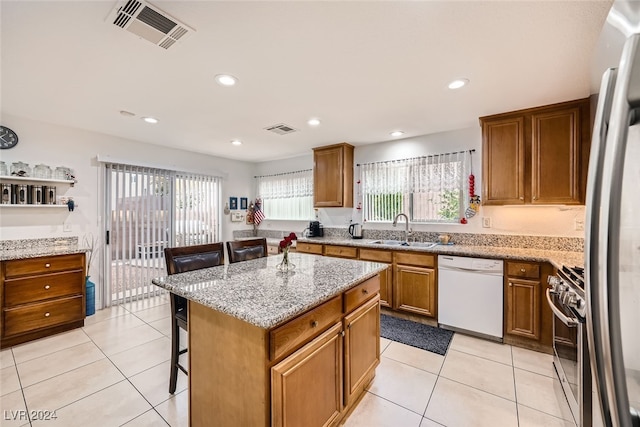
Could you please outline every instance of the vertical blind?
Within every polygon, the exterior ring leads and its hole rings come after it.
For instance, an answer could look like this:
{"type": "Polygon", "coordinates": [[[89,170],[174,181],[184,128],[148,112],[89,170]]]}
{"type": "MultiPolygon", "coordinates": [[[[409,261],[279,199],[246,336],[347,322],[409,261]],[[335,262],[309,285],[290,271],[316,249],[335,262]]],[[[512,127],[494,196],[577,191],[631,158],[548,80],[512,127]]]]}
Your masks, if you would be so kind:
{"type": "Polygon", "coordinates": [[[116,164],[106,164],[107,201],[106,206],[108,217],[107,228],[109,235],[107,250],[107,268],[103,299],[105,306],[160,294],[160,289],[150,283],[152,278],[166,275],[164,248],[170,246],[181,246],[219,241],[220,232],[220,178],[194,174],[188,174],[153,168],[116,164]]]}
{"type": "Polygon", "coordinates": [[[468,201],[466,197],[467,177],[470,172],[470,152],[450,153],[390,161],[370,163],[359,165],[362,185],[364,219],[368,221],[391,222],[400,211],[406,213],[412,222],[457,222],[462,215],[468,201]]]}
{"type": "Polygon", "coordinates": [[[262,209],[264,214],[267,219],[291,220],[305,220],[313,218],[314,214],[313,207],[313,174],[311,169],[265,176],[256,176],[257,194],[262,200],[262,209]]]}

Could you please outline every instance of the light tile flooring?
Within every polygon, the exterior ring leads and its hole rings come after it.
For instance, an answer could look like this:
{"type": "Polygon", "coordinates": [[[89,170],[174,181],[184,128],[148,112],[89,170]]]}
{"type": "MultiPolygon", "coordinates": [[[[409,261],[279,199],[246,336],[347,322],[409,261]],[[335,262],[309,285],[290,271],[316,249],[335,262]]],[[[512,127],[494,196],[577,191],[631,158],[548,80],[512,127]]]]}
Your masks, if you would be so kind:
{"type": "MultiPolygon", "coordinates": [[[[10,348],[0,352],[0,426],[163,426],[188,426],[187,377],[180,373],[176,395],[167,392],[170,352],[169,298],[163,296],[99,311],[86,319],[84,328],[10,348]],[[56,420],[37,420],[48,415],[46,411],[55,411],[56,420]],[[36,416],[31,421],[23,416],[30,413],[36,416]]],[[[367,426],[413,427],[452,426],[546,426],[573,426],[569,409],[554,371],[551,356],[456,334],[445,357],[381,338],[382,357],[373,382],[361,402],[345,423],[346,427],[367,426]]]]}

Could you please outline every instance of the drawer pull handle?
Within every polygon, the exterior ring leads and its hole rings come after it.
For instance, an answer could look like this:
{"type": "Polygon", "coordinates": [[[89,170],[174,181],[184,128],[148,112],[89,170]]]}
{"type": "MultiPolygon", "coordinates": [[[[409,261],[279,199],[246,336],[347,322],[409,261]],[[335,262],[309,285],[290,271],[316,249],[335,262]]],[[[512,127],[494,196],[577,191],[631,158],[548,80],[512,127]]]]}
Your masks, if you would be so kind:
{"type": "Polygon", "coordinates": [[[318,326],[318,322],[314,320],[314,321],[311,322],[311,327],[314,328],[318,326]]]}
{"type": "Polygon", "coordinates": [[[511,288],[513,286],[512,282],[509,282],[508,284],[511,288]]]}
{"type": "Polygon", "coordinates": [[[50,315],[49,311],[48,313],[47,311],[44,315],[44,317],[49,317],[50,315]]]}
{"type": "Polygon", "coordinates": [[[520,271],[524,273],[525,271],[526,273],[526,269],[525,268],[521,268],[521,270],[520,271]]]}
{"type": "Polygon", "coordinates": [[[51,266],[51,264],[50,263],[46,263],[45,266],[45,268],[50,268],[51,266]]]}
{"type": "Polygon", "coordinates": [[[50,289],[50,284],[49,286],[48,284],[44,286],[45,291],[46,290],[50,289]]]}
{"type": "Polygon", "coordinates": [[[366,289],[362,289],[362,293],[366,295],[367,293],[368,295],[368,290],[366,289]]]}

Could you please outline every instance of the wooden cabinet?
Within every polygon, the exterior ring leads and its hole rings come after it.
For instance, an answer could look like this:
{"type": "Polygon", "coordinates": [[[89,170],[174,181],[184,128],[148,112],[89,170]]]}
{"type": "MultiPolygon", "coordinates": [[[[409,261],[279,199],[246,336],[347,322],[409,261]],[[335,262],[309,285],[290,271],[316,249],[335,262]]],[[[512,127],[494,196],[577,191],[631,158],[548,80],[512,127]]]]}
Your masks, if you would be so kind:
{"type": "Polygon", "coordinates": [[[0,275],[2,288],[0,303],[2,310],[1,344],[3,348],[78,327],[84,326],[85,308],[85,253],[4,261],[0,265],[0,275]]]}
{"type": "Polygon", "coordinates": [[[433,254],[425,254],[405,252],[396,252],[394,255],[394,283],[393,308],[399,310],[434,318],[437,318],[437,290],[436,281],[435,258],[433,254]]]}
{"type": "Polygon", "coordinates": [[[389,264],[389,268],[386,270],[380,273],[380,305],[387,307],[392,307],[392,269],[393,255],[391,251],[382,250],[365,248],[359,248],[359,259],[369,261],[380,262],[389,264]]]}
{"type": "Polygon", "coordinates": [[[483,138],[483,203],[487,205],[530,204],[584,204],[586,180],[590,142],[589,98],[552,105],[490,116],[480,118],[483,138]]]}
{"type": "Polygon", "coordinates": [[[357,258],[358,248],[350,246],[324,245],[324,255],[327,256],[346,258],[353,259],[357,258]]]}
{"type": "Polygon", "coordinates": [[[530,262],[506,261],[505,266],[504,311],[504,322],[505,328],[504,342],[547,352],[551,352],[552,334],[552,324],[553,316],[544,296],[547,288],[547,277],[554,273],[551,264],[530,262]]]}
{"type": "Polygon", "coordinates": [[[345,356],[344,376],[345,380],[344,389],[344,404],[348,405],[361,394],[371,377],[380,360],[380,311],[379,296],[375,298],[346,316],[344,320],[345,340],[344,338],[345,356]]]}
{"type": "Polygon", "coordinates": [[[321,244],[302,242],[297,242],[296,245],[296,250],[297,252],[314,254],[318,255],[322,255],[323,253],[323,245],[321,244]]]}
{"type": "Polygon", "coordinates": [[[318,208],[325,207],[353,207],[353,159],[354,147],[346,143],[343,143],[334,145],[316,148],[314,150],[314,207],[318,208]]]}
{"type": "Polygon", "coordinates": [[[192,301],[189,302],[189,378],[190,426],[209,426],[214,419],[217,425],[248,426],[337,426],[356,404],[375,375],[375,368],[379,363],[379,276],[374,276],[274,328],[264,329],[192,301]]]}
{"type": "Polygon", "coordinates": [[[272,368],[271,372],[272,386],[272,427],[297,426],[327,426],[332,424],[340,415],[342,408],[342,377],[342,325],[337,323],[323,334],[272,368]]]}

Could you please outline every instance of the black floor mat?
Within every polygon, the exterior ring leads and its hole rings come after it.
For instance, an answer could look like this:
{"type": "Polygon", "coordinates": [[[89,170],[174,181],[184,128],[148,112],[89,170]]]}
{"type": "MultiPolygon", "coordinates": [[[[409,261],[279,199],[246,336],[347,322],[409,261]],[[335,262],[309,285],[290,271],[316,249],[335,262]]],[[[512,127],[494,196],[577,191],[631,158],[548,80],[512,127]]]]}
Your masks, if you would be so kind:
{"type": "Polygon", "coordinates": [[[445,355],[451,340],[454,332],[447,330],[415,322],[381,314],[381,337],[385,338],[442,355],[445,355]]]}

